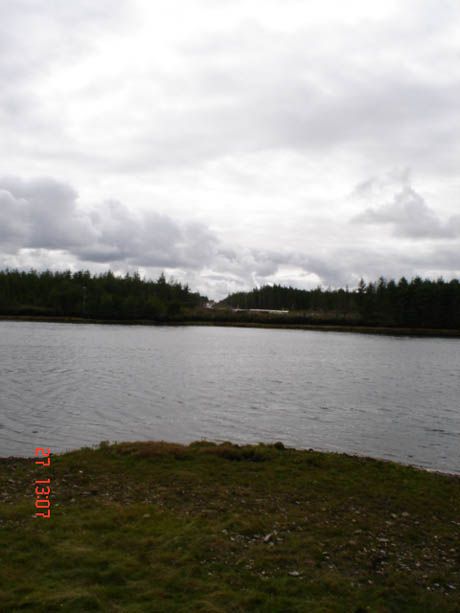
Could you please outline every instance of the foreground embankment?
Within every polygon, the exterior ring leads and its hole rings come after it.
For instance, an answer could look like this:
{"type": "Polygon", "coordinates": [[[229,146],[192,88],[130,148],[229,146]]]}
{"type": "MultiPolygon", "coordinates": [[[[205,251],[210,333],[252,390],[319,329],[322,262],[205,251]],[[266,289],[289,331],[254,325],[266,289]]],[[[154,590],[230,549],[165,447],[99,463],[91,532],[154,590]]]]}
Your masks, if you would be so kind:
{"type": "Polygon", "coordinates": [[[154,442],[107,445],[51,457],[50,467],[36,464],[33,459],[0,459],[0,611],[185,611],[189,612],[264,611],[458,611],[460,607],[460,478],[427,472],[397,464],[343,455],[285,449],[281,444],[238,447],[230,444],[195,443],[189,446],[154,442]],[[51,519],[35,518],[35,480],[51,480],[51,519]]]}

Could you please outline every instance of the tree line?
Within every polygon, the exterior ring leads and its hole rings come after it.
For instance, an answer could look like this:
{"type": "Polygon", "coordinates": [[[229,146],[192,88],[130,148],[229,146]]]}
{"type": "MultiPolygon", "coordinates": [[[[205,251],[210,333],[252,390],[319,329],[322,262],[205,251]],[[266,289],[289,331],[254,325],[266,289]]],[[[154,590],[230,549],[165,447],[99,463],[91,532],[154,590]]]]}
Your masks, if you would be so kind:
{"type": "Polygon", "coordinates": [[[287,309],[291,311],[303,311],[306,315],[323,314],[325,319],[331,319],[331,314],[346,316],[348,320],[364,325],[375,325],[430,328],[460,328],[460,282],[457,278],[450,281],[424,279],[417,277],[411,279],[387,280],[382,277],[377,281],[366,283],[362,279],[356,289],[320,289],[304,290],[278,285],[267,285],[248,292],[239,292],[230,295],[222,301],[223,305],[235,308],[252,309],[287,309]]]}
{"type": "Polygon", "coordinates": [[[460,282],[457,278],[450,281],[415,278],[411,279],[387,280],[382,277],[377,281],[367,283],[361,280],[357,288],[321,289],[304,290],[278,285],[266,285],[248,292],[240,292],[229,295],[214,310],[204,309],[207,298],[172,279],[167,281],[163,273],[157,280],[145,280],[137,273],[118,276],[109,271],[95,276],[88,271],[71,272],[0,270],[0,315],[13,315],[56,317],[76,317],[92,319],[123,320],[179,321],[185,318],[191,321],[253,321],[259,321],[263,315],[247,313],[231,313],[229,308],[252,309],[285,309],[290,311],[288,319],[292,323],[341,323],[380,326],[394,326],[416,328],[441,328],[460,329],[460,282]]]}
{"type": "Polygon", "coordinates": [[[142,279],[138,273],[116,276],[111,271],[94,276],[88,271],[39,272],[32,270],[27,272],[14,270],[0,271],[0,314],[7,315],[58,316],[119,320],[139,319],[164,320],[180,317],[186,308],[197,308],[208,299],[197,293],[191,292],[189,287],[173,280],[167,281],[163,273],[156,281],[142,279]]]}

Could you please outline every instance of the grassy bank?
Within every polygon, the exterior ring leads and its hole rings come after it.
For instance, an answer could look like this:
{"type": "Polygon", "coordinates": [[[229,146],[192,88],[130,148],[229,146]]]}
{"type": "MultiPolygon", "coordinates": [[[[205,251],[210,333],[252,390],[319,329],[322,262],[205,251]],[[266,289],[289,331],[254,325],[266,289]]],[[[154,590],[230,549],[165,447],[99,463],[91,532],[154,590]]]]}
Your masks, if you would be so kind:
{"type": "Polygon", "coordinates": [[[460,478],[430,473],[391,463],[334,454],[283,449],[282,445],[243,447],[197,443],[189,446],[161,443],[127,443],[77,451],[52,458],[51,468],[45,470],[26,459],[0,459],[0,611],[70,611],[193,612],[262,611],[266,612],[323,611],[460,611],[460,478]],[[52,479],[52,515],[50,520],[34,518],[34,480],[46,474],[52,479]]]}
{"type": "Polygon", "coordinates": [[[314,331],[341,332],[398,336],[406,336],[460,338],[460,330],[450,329],[410,328],[349,324],[299,323],[301,322],[292,323],[287,319],[283,320],[279,318],[253,318],[249,321],[244,317],[239,318],[233,317],[228,319],[222,318],[215,318],[207,320],[202,318],[196,319],[174,319],[161,321],[145,320],[116,320],[81,318],[76,317],[0,315],[0,321],[13,321],[88,324],[176,326],[209,326],[277,329],[294,329],[314,331]]]}

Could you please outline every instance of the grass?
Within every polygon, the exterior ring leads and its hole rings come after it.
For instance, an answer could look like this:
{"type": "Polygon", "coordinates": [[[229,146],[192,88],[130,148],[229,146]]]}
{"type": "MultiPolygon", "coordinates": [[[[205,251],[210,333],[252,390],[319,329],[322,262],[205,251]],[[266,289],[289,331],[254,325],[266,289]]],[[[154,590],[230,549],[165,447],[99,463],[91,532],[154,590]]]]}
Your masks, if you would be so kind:
{"type": "Polygon", "coordinates": [[[0,611],[14,611],[240,612],[313,612],[460,611],[460,477],[430,473],[392,463],[343,455],[285,449],[281,444],[248,446],[202,442],[188,446],[156,442],[107,445],[54,456],[49,470],[35,465],[33,459],[0,459],[0,611]],[[52,518],[48,520],[34,518],[34,480],[45,476],[52,477],[52,518]]]}

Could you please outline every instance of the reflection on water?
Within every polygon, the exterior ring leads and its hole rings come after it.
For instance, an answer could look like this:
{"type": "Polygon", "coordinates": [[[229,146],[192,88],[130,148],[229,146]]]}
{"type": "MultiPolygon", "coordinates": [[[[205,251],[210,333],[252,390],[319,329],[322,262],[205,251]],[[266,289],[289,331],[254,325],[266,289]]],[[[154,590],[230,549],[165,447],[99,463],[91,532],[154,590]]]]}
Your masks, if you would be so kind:
{"type": "Polygon", "coordinates": [[[0,322],[0,455],[32,455],[36,446],[49,446],[55,452],[109,440],[132,440],[161,439],[187,442],[201,438],[239,442],[282,441],[289,446],[343,451],[398,460],[436,469],[460,472],[460,341],[453,339],[422,339],[304,331],[201,327],[141,327],[11,322],[0,322]]]}

